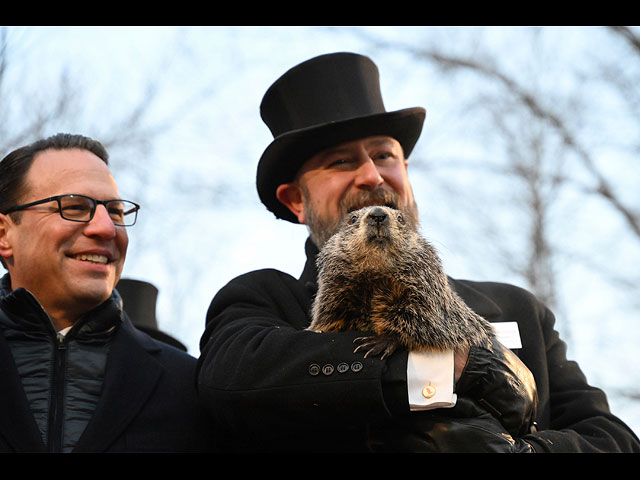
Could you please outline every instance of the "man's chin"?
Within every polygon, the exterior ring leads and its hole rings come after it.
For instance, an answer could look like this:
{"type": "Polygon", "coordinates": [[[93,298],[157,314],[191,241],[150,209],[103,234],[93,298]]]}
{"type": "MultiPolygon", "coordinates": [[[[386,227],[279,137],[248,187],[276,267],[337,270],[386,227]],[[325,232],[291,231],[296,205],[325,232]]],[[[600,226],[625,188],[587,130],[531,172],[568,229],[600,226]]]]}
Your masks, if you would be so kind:
{"type": "Polygon", "coordinates": [[[83,305],[88,311],[100,305],[110,298],[114,289],[114,283],[112,280],[98,279],[86,280],[82,285],[76,286],[73,296],[75,300],[79,305],[83,305]]]}

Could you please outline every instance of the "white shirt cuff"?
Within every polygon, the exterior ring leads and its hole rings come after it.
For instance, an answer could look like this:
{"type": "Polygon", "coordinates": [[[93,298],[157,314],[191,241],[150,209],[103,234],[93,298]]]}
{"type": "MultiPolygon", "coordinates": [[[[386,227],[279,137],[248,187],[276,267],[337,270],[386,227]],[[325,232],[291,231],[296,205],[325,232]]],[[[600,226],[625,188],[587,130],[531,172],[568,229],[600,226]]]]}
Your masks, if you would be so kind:
{"type": "Polygon", "coordinates": [[[453,350],[443,352],[409,352],[407,367],[407,381],[410,410],[414,411],[441,408],[450,408],[455,406],[457,397],[454,391],[454,359],[453,350]]]}

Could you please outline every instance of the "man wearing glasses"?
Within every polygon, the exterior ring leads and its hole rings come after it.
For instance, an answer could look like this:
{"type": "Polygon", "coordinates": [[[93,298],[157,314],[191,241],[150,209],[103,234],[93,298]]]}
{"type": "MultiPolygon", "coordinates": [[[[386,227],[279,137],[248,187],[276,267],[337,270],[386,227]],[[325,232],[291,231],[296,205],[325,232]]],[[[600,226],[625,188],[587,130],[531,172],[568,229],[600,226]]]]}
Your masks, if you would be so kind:
{"type": "Polygon", "coordinates": [[[121,275],[128,244],[127,228],[135,224],[140,205],[120,198],[116,184],[108,168],[108,154],[100,143],[82,136],[60,134],[13,151],[0,162],[0,260],[8,271],[0,284],[0,451],[27,452],[60,452],[193,451],[210,449],[209,429],[197,406],[193,381],[195,359],[136,330],[122,309],[121,299],[114,289],[121,275]]]}

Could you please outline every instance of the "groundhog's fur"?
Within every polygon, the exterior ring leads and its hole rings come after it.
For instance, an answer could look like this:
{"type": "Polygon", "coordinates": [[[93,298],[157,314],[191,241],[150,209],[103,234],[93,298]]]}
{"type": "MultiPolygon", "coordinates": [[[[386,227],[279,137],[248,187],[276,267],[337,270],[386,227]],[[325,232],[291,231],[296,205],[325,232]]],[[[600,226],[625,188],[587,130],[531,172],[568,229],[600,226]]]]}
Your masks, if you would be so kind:
{"type": "Polygon", "coordinates": [[[400,347],[416,350],[436,350],[455,349],[480,344],[494,335],[489,323],[470,309],[450,287],[436,251],[420,234],[417,227],[401,212],[388,207],[365,207],[348,214],[337,233],[326,242],[318,257],[318,291],[312,307],[312,321],[309,330],[323,332],[350,330],[373,331],[376,336],[357,339],[363,343],[356,349],[367,349],[366,355],[383,353],[383,357],[400,347]]]}

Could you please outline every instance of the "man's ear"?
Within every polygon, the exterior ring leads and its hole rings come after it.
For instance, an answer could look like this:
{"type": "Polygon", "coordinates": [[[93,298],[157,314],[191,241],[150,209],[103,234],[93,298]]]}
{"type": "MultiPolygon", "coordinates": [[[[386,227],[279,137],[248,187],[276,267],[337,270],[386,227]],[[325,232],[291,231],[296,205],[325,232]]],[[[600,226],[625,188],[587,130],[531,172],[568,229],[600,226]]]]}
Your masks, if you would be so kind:
{"type": "Polygon", "coordinates": [[[306,219],[304,213],[304,201],[301,189],[296,183],[286,183],[279,186],[276,191],[276,195],[279,201],[285,205],[298,219],[299,223],[304,224],[306,219]]]}
{"type": "Polygon", "coordinates": [[[9,240],[9,233],[10,227],[14,225],[9,216],[4,214],[0,214],[0,257],[3,257],[5,260],[9,258],[13,255],[11,244],[9,240]]]}

